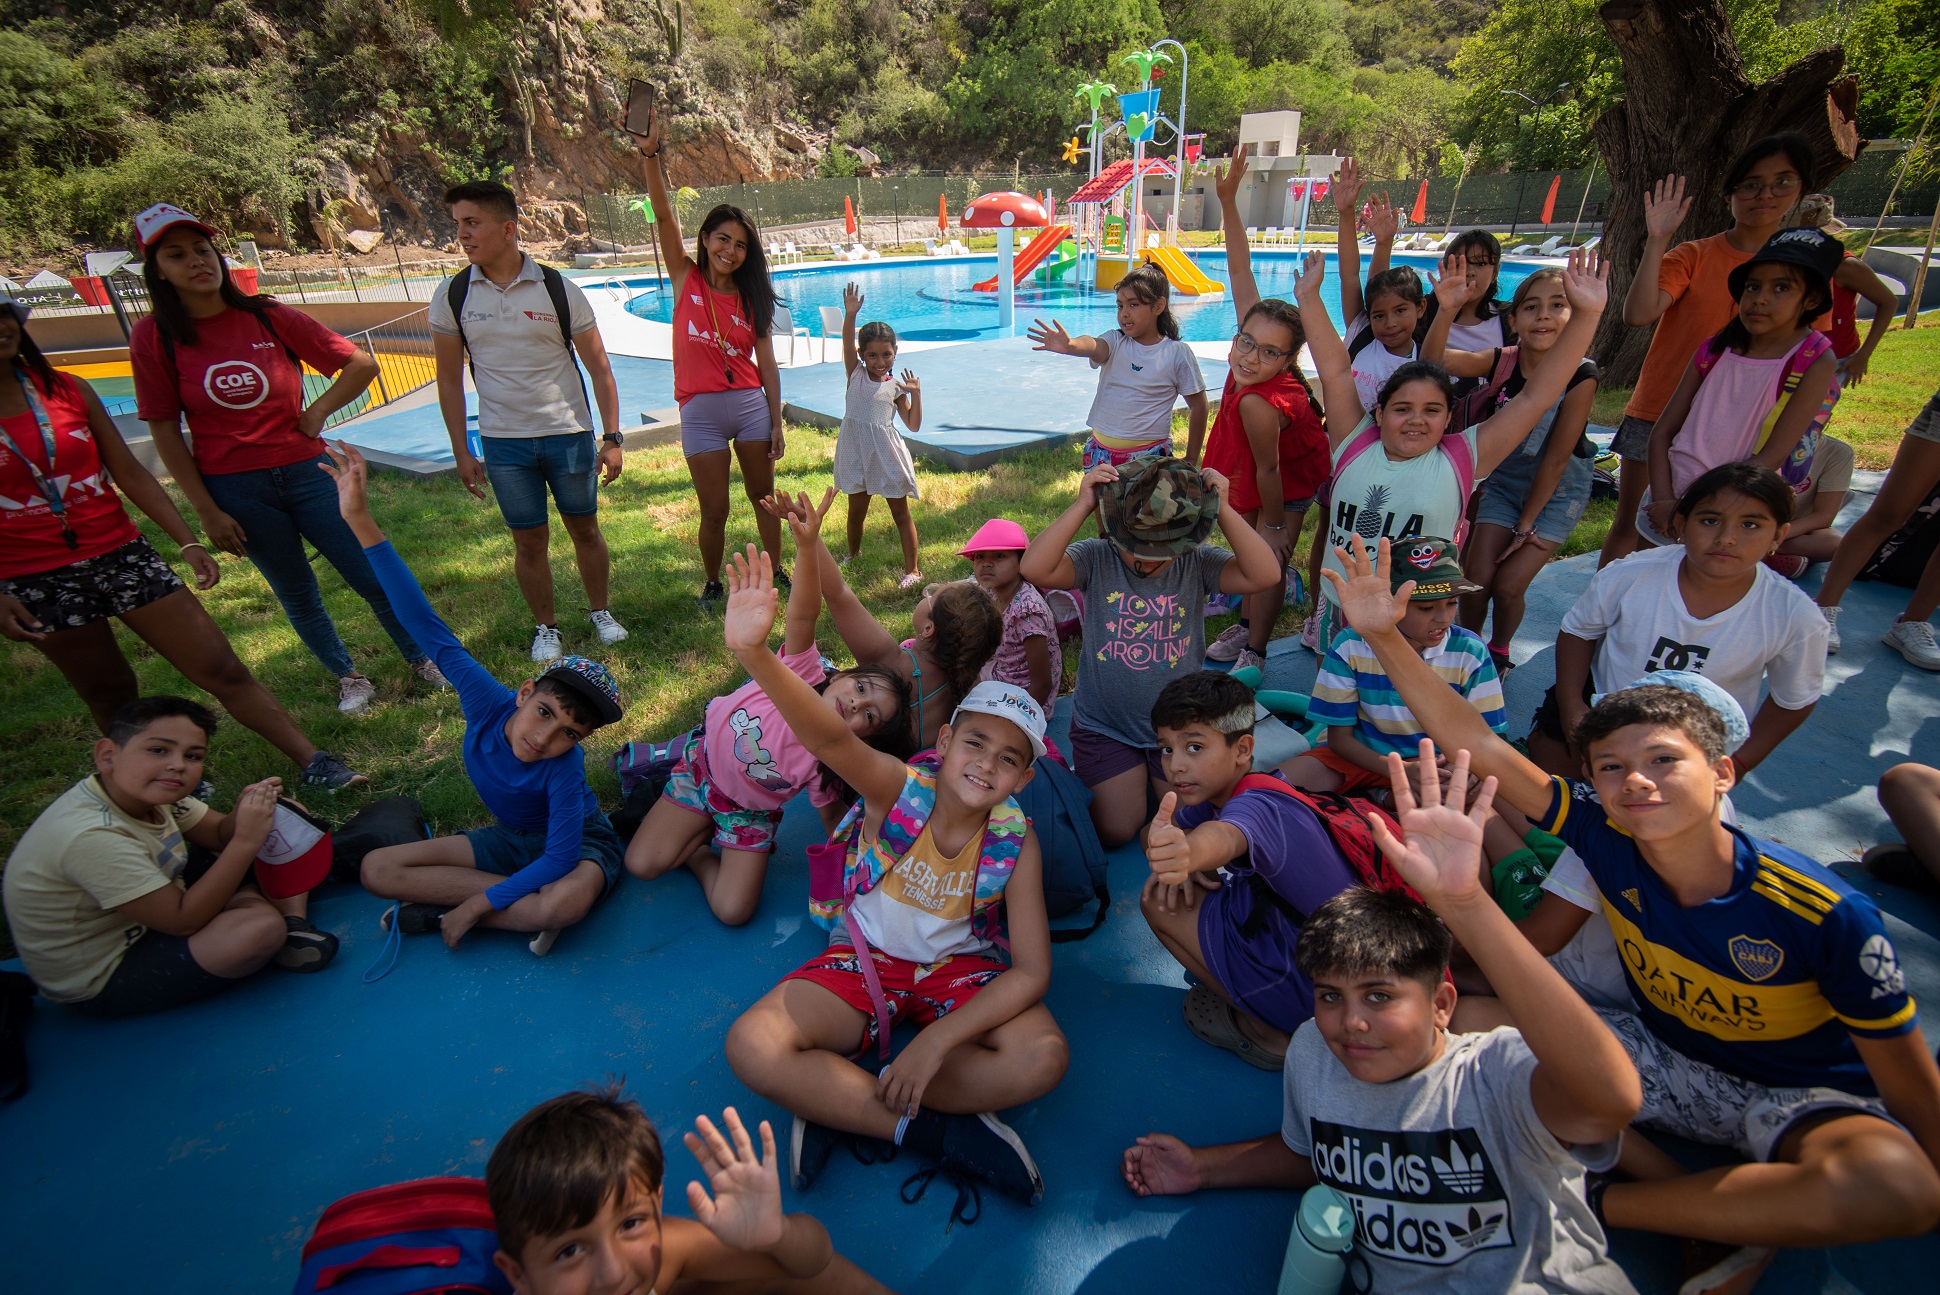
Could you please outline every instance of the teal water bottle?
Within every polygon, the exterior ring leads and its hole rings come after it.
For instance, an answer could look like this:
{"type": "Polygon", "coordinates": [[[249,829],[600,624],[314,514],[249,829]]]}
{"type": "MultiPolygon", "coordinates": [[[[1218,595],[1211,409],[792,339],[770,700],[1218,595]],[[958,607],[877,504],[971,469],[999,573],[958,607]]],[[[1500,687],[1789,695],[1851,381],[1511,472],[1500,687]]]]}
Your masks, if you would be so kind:
{"type": "Polygon", "coordinates": [[[1342,1195],[1323,1184],[1305,1190],[1290,1235],[1277,1295],[1337,1295],[1345,1272],[1345,1257],[1352,1247],[1355,1224],[1353,1209],[1342,1195]]]}

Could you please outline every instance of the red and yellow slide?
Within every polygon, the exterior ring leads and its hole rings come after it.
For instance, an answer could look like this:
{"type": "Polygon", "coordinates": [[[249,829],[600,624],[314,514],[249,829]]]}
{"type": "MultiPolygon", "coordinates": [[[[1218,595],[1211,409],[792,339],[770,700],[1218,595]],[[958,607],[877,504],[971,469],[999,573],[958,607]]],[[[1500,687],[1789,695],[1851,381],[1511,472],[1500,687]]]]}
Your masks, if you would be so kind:
{"type": "MultiPolygon", "coordinates": [[[[1061,242],[1070,237],[1072,231],[1068,225],[1059,224],[1043,229],[1015,256],[1013,266],[1013,285],[1021,285],[1032,270],[1054,253],[1061,242]]],[[[994,276],[973,286],[975,291],[995,292],[999,280],[994,276]]]]}

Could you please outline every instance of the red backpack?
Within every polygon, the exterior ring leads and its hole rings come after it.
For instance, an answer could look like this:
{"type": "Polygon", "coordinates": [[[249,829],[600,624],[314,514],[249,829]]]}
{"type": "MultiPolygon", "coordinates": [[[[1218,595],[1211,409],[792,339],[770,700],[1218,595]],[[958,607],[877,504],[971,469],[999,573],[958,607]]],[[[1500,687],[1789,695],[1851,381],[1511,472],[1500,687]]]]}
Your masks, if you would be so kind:
{"type": "MultiPolygon", "coordinates": [[[[1420,896],[1402,879],[1376,844],[1371,824],[1380,820],[1397,839],[1402,835],[1399,824],[1391,815],[1366,799],[1329,792],[1314,793],[1299,789],[1274,774],[1255,772],[1243,776],[1234,788],[1234,796],[1249,791],[1268,791],[1299,801],[1314,812],[1362,884],[1377,891],[1401,891],[1418,900],[1420,896]]],[[[1257,933],[1265,919],[1266,905],[1277,908],[1297,926],[1304,925],[1308,915],[1298,910],[1255,872],[1251,877],[1256,902],[1241,930],[1242,936],[1250,938],[1257,933]]]]}
{"type": "Polygon", "coordinates": [[[326,1207],[302,1253],[303,1264],[295,1289],[297,1295],[339,1290],[348,1295],[513,1295],[511,1285],[492,1261],[499,1244],[483,1179],[443,1176],[359,1191],[326,1207]]]}

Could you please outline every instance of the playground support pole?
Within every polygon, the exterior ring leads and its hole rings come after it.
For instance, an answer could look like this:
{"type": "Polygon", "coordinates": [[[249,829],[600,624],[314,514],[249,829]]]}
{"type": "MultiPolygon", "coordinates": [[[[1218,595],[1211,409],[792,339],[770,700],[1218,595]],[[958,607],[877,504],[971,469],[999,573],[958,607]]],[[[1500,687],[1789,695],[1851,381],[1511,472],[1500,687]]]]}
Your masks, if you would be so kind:
{"type": "Polygon", "coordinates": [[[1011,335],[1014,327],[1014,288],[1013,279],[1014,229],[1008,225],[998,228],[998,329],[1005,336],[1011,335]]]}
{"type": "Polygon", "coordinates": [[[1600,154],[1593,154],[1592,165],[1585,189],[1579,203],[1579,207],[1576,217],[1573,221],[1570,236],[1570,244],[1574,246],[1583,212],[1586,208],[1588,194],[1593,186],[1597,167],[1600,160],[1600,154]]]}
{"type": "Polygon", "coordinates": [[[1175,156],[1174,195],[1170,226],[1175,232],[1178,228],[1184,178],[1186,135],[1186,113],[1189,67],[1189,53],[1178,40],[1163,37],[1149,48],[1155,52],[1163,45],[1171,45],[1179,51],[1181,62],[1181,96],[1178,116],[1174,126],[1177,135],[1175,156]]]}

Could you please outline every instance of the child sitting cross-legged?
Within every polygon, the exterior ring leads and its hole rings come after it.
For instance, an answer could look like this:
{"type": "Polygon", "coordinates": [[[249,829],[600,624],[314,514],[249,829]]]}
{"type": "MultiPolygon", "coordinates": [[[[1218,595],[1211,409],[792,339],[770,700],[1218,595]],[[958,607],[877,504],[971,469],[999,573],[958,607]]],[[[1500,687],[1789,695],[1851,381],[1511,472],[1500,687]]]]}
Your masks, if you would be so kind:
{"type": "MultiPolygon", "coordinates": [[[[1405,610],[1405,591],[1390,588],[1386,544],[1374,571],[1360,554],[1346,556],[1336,590],[1349,624],[1367,640],[1412,712],[1444,748],[1469,748],[1477,772],[1501,780],[1499,797],[1572,846],[1588,870],[1628,968],[1633,1010],[1600,1012],[1647,1082],[1640,1122],[1703,1143],[1732,1147],[1754,1162],[1690,1173],[1639,1139],[1627,1140],[1622,1169],[1638,1181],[1614,1183],[1602,1197],[1602,1216],[1609,1226],[1663,1232],[1734,1247],[1835,1246],[1920,1234],[1940,1222],[1940,1078],[1878,908],[1829,868],[1781,844],[1752,837],[1720,820],[1720,802],[1736,781],[1719,714],[1688,693],[1671,687],[1632,687],[1595,703],[1574,730],[1590,781],[1551,777],[1490,731],[1471,708],[1454,699],[1393,628],[1405,610]]],[[[1463,938],[1525,1032],[1555,1009],[1524,1007],[1474,939],[1463,938]]],[[[1726,1255],[1695,1290],[1715,1289],[1726,1272],[1770,1256],[1726,1255]]]]}
{"type": "MultiPolygon", "coordinates": [[[[767,557],[745,559],[736,557],[724,630],[728,644],[802,742],[862,796],[835,835],[843,849],[839,880],[811,872],[812,913],[831,932],[829,949],[786,978],[735,1022],[727,1039],[728,1062],[748,1087],[796,1114],[789,1156],[795,1188],[808,1188],[846,1133],[892,1142],[1033,1205],[1042,1194],[1043,1180],[1020,1138],[992,1112],[1036,1100],[1058,1084],[1069,1060],[1067,1043],[1042,1001],[1050,980],[1051,946],[1037,841],[1014,798],[1044,753],[1044,714],[1028,693],[990,681],[972,687],[938,733],[934,755],[909,764],[868,746],[768,647],[777,601],[767,557]],[[891,1062],[890,1030],[898,1019],[921,1028],[891,1062]],[[857,1062],[872,1054],[887,1063],[874,1075],[857,1062]]],[[[807,525],[791,517],[800,544],[807,525]]]]}
{"type": "MultiPolygon", "coordinates": [[[[1399,698],[1366,643],[1349,629],[1334,637],[1316,676],[1307,718],[1328,726],[1327,743],[1292,759],[1284,768],[1291,783],[1304,789],[1350,794],[1386,786],[1386,755],[1393,753],[1411,761],[1423,733],[1399,698]]],[[[1415,582],[1407,612],[1398,629],[1406,642],[1456,693],[1470,702],[1493,731],[1505,732],[1507,722],[1500,679],[1482,638],[1458,624],[1459,596],[1481,588],[1464,577],[1455,545],[1442,538],[1426,537],[1399,542],[1394,580],[1415,582]]]]}
{"type": "Polygon", "coordinates": [[[472,657],[432,608],[414,576],[373,519],[367,503],[367,463],[354,447],[326,444],[342,515],[365,550],[393,609],[459,694],[466,722],[462,753],[467,774],[495,822],[462,834],[374,849],[363,860],[360,879],[371,893],[400,902],[384,919],[405,934],[438,932],[453,949],[474,926],[521,932],[553,932],[582,920],[621,878],[623,848],[586,780],[581,742],[595,730],[622,718],[619,687],[601,664],[579,656],[561,657],[515,691],[504,686],[472,657]]]}
{"type": "Polygon", "coordinates": [[[6,917],[26,969],[44,997],[108,1018],[173,1008],[233,986],[273,961],[295,971],[318,971],[334,957],[338,941],[305,921],[305,894],[274,904],[250,885],[250,870],[275,824],[280,779],[272,777],[244,788],[231,814],[215,812],[195,796],[216,719],[205,707],[181,697],[152,696],[123,706],[92,751],[96,771],[56,799],[21,836],[3,870],[6,917]],[[214,853],[214,861],[198,878],[185,878],[191,844],[214,853]]]}
{"type": "MultiPolygon", "coordinates": [[[[1622,1133],[1641,1101],[1639,1078],[1615,1037],[1516,930],[1481,885],[1483,827],[1496,787],[1485,780],[1469,813],[1443,801],[1437,779],[1423,779],[1418,804],[1398,753],[1387,761],[1403,834],[1399,840],[1377,820],[1374,833],[1381,850],[1425,904],[1401,892],[1352,887],[1315,909],[1301,930],[1295,964],[1314,984],[1315,1017],[1296,1034],[1286,1061],[1282,1130],[1243,1143],[1194,1148],[1167,1134],[1147,1134],[1125,1151],[1122,1170],[1129,1187],[1140,1196],[1184,1194],[1208,1187],[1329,1187],[1348,1199],[1356,1220],[1354,1247],[1371,1272],[1365,1288],[1385,1292],[1634,1292],[1607,1252],[1605,1232],[1586,1198],[1586,1174],[1615,1163],[1622,1133]],[[1446,977],[1453,932],[1512,1001],[1524,1029],[1452,1036],[1446,1031],[1458,994],[1446,977]]],[[[1455,786],[1467,783],[1469,754],[1457,750],[1451,764],[1455,786]]]]}
{"type": "Polygon", "coordinates": [[[1004,518],[993,518],[985,522],[958,553],[971,563],[973,578],[995,601],[1003,615],[1003,636],[995,655],[984,665],[981,678],[1012,684],[1030,693],[1048,711],[1055,706],[1062,679],[1063,665],[1057,621],[1042,593],[1021,575],[1021,560],[1031,541],[1023,526],[1004,518]]]}
{"type": "Polygon", "coordinates": [[[1199,982],[1186,992],[1182,1009],[1188,1026],[1201,1040],[1228,1050],[1260,1069],[1279,1070],[1292,1033],[1313,1015],[1313,986],[1297,966],[1296,951],[1305,915],[1360,879],[1315,808],[1276,774],[1253,774],[1254,691],[1226,672],[1202,671],[1176,678],[1160,692],[1152,717],[1168,789],[1147,831],[1144,848],[1152,869],[1141,895],[1141,911],[1164,947],[1199,982]]]}
{"type": "MultiPolygon", "coordinates": [[[[779,713],[777,704],[756,679],[708,703],[703,724],[671,744],[679,757],[664,790],[627,846],[626,869],[649,881],[685,865],[700,884],[714,914],[727,925],[742,925],[754,916],[786,802],[807,787],[828,829],[847,807],[847,790],[779,713]]],[[[829,674],[814,636],[822,602],[819,531],[835,496],[831,489],[817,510],[802,495],[791,517],[808,519],[800,529],[796,575],[789,597],[781,664],[819,694],[822,706],[870,746],[899,759],[910,751],[910,688],[897,673],[881,665],[864,664],[829,674]]]]}
{"type": "Polygon", "coordinates": [[[588,1292],[706,1291],[811,1295],[866,1295],[887,1290],[834,1250],[828,1232],[813,1216],[782,1212],[775,1142],[768,1122],[761,1122],[759,1154],[734,1108],[725,1109],[722,1129],[703,1115],[683,1140],[706,1174],[707,1182],[689,1181],[686,1199],[696,1218],[667,1217],[664,1212],[665,1155],[659,1134],[638,1103],[610,1089],[561,1095],[528,1111],[501,1138],[487,1163],[486,1188],[500,1246],[493,1261],[519,1295],[583,1295],[588,1292]]]}

